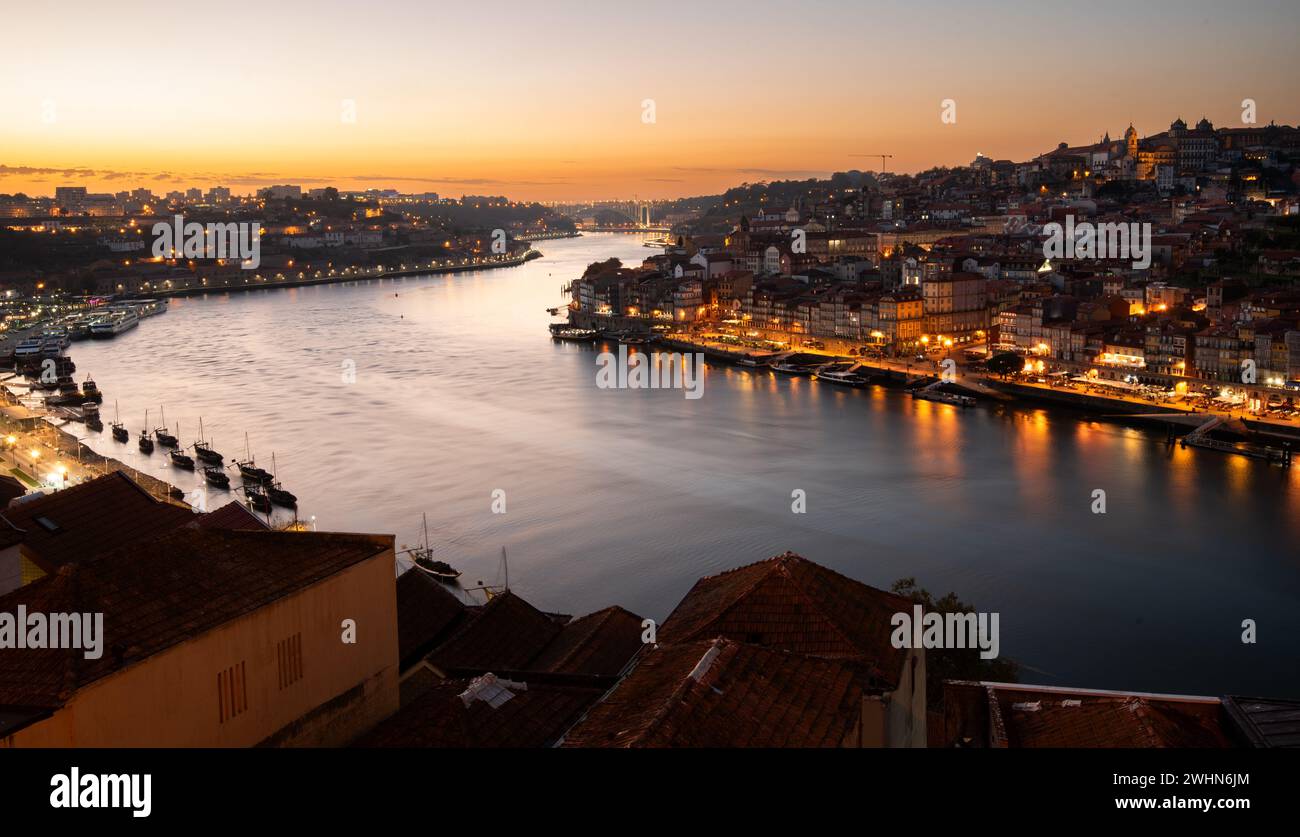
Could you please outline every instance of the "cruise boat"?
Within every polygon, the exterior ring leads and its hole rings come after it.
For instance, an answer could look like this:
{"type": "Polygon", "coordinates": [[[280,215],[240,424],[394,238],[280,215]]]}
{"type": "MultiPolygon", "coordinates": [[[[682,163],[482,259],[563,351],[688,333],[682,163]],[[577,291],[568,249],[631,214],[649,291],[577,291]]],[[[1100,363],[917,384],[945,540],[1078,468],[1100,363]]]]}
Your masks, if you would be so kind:
{"type": "Polygon", "coordinates": [[[90,329],[91,318],[87,316],[83,316],[71,318],[68,322],[68,334],[71,341],[78,341],[87,339],[91,336],[90,329]]]}
{"type": "Polygon", "coordinates": [[[839,362],[820,367],[812,377],[819,380],[834,384],[856,388],[866,387],[871,383],[873,376],[862,370],[861,364],[846,362],[839,362]]]}
{"type": "Polygon", "coordinates": [[[90,331],[91,337],[98,339],[112,338],[137,326],[140,319],[134,309],[129,309],[114,311],[97,320],[90,325],[90,331]]]}
{"type": "Polygon", "coordinates": [[[563,328],[559,329],[553,329],[551,333],[553,339],[571,342],[582,342],[587,343],[595,341],[599,335],[597,331],[593,329],[569,328],[563,328]]]}
{"type": "Polygon", "coordinates": [[[808,364],[794,363],[787,361],[777,363],[773,363],[768,367],[772,370],[782,374],[798,376],[804,376],[813,374],[818,367],[816,364],[808,364]]]}
{"type": "Polygon", "coordinates": [[[61,349],[69,348],[71,341],[67,328],[57,327],[43,331],[42,340],[56,345],[61,349]]]}
{"type": "Polygon", "coordinates": [[[39,337],[29,337],[18,343],[13,352],[16,361],[28,360],[39,358],[41,354],[42,347],[44,343],[43,339],[39,337]]]}
{"type": "Polygon", "coordinates": [[[952,393],[936,389],[927,389],[913,390],[911,394],[913,398],[949,404],[962,407],[972,407],[976,405],[977,401],[974,397],[952,393]]]}
{"type": "Polygon", "coordinates": [[[167,309],[167,304],[164,300],[149,299],[134,301],[130,303],[137,313],[138,317],[142,319],[164,313],[167,309]]]}

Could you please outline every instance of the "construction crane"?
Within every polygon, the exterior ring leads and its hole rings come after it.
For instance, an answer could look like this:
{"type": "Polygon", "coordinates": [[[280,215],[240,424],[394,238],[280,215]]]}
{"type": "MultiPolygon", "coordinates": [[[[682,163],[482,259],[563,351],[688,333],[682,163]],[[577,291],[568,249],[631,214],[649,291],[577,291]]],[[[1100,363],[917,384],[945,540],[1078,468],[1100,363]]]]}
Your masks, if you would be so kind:
{"type": "Polygon", "coordinates": [[[882,174],[885,173],[885,160],[893,157],[893,154],[854,154],[853,157],[863,157],[880,158],[882,167],[881,170],[882,174]]]}

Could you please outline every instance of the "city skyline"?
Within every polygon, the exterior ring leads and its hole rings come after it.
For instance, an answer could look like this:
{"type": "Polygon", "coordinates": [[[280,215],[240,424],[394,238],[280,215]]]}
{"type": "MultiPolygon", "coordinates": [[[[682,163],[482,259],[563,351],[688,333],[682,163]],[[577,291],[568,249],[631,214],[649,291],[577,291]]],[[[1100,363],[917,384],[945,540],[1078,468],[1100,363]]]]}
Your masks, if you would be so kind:
{"type": "Polygon", "coordinates": [[[851,169],[879,171],[882,153],[895,173],[966,163],[979,152],[998,159],[1025,159],[1055,147],[1118,137],[1131,121],[1143,136],[1163,130],[1175,118],[1240,128],[1244,98],[1257,102],[1256,123],[1295,124],[1300,98],[1286,82],[1300,67],[1288,45],[1284,3],[1257,4],[1250,18],[1203,3],[1181,4],[1175,13],[1114,3],[1039,17],[1031,4],[1007,1],[994,10],[938,2],[921,8],[828,3],[792,10],[770,3],[691,8],[672,3],[631,10],[598,10],[562,4],[538,19],[524,6],[506,5],[496,17],[399,3],[361,19],[330,3],[308,19],[299,4],[266,11],[256,28],[234,40],[206,33],[182,16],[154,21],[148,46],[140,47],[131,4],[110,20],[25,8],[11,19],[6,47],[15,69],[0,101],[0,192],[50,196],[60,185],[87,185],[94,191],[224,185],[238,193],[277,183],[464,194],[502,194],[528,201],[652,200],[719,193],[744,181],[803,179],[851,169]],[[184,44],[184,61],[172,61],[166,46],[184,44]],[[1219,58],[1232,43],[1243,44],[1226,66],[1219,58]],[[733,42],[755,47],[729,62],[733,42]],[[35,37],[57,25],[60,39],[35,37]]]}

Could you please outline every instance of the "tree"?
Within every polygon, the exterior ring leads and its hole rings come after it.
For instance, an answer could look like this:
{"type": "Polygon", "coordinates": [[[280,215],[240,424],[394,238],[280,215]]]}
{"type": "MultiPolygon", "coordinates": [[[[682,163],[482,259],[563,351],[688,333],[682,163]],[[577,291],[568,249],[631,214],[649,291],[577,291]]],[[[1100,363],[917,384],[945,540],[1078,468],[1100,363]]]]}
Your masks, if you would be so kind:
{"type": "MultiPolygon", "coordinates": [[[[927,690],[927,703],[932,710],[941,707],[943,694],[942,681],[957,680],[1003,682],[1017,682],[1019,666],[1014,660],[999,658],[983,659],[978,648],[926,649],[927,682],[932,685],[927,690]]],[[[974,606],[963,602],[952,592],[936,600],[927,590],[918,587],[914,578],[901,578],[892,585],[892,591],[921,605],[926,612],[945,613],[977,613],[974,606]]]]}
{"type": "Polygon", "coordinates": [[[1013,352],[1003,352],[994,356],[987,361],[986,366],[989,371],[1004,377],[1024,369],[1024,362],[1020,356],[1013,352]]]}

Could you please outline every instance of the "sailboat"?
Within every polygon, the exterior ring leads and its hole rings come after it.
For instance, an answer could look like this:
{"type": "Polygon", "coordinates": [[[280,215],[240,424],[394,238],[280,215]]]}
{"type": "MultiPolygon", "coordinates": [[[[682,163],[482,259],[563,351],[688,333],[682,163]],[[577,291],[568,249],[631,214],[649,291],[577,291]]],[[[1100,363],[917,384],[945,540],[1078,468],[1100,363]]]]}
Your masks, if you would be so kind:
{"type": "Polygon", "coordinates": [[[158,444],[167,448],[174,448],[178,446],[178,441],[176,436],[170,434],[166,425],[165,418],[165,409],[160,407],[162,418],[163,426],[155,429],[154,434],[158,444]]]}
{"type": "Polygon", "coordinates": [[[139,435],[138,440],[139,450],[146,454],[151,454],[154,449],[154,444],[152,440],[149,436],[148,423],[148,410],[146,411],[144,426],[139,435]]]}
{"type": "Polygon", "coordinates": [[[266,492],[273,503],[289,508],[296,508],[297,502],[296,496],[288,491],[283,489],[275,475],[277,471],[275,463],[275,455],[273,451],[272,460],[273,467],[272,469],[273,481],[266,485],[266,492]]]}
{"type": "MultiPolygon", "coordinates": [[[[173,465],[188,470],[194,470],[195,464],[194,459],[179,449],[174,449],[168,452],[173,465]]],[[[180,433],[178,424],[178,435],[180,433]]]]}
{"type": "Polygon", "coordinates": [[[269,514],[272,510],[271,502],[267,495],[260,490],[260,488],[255,485],[244,484],[243,489],[248,501],[255,509],[269,514]]]}
{"type": "Polygon", "coordinates": [[[215,451],[204,437],[202,418],[201,415],[199,419],[200,429],[199,436],[192,446],[198,459],[206,464],[215,465],[221,465],[225,462],[221,454],[215,451]]]}
{"type": "Polygon", "coordinates": [[[479,589],[484,592],[486,600],[490,601],[496,596],[509,591],[508,574],[508,559],[506,549],[503,545],[502,550],[501,566],[504,576],[504,584],[499,586],[492,586],[486,585],[480,580],[477,587],[472,589],[479,589]]]}
{"type": "Polygon", "coordinates": [[[247,432],[245,436],[246,450],[246,461],[235,461],[242,478],[246,484],[261,485],[275,481],[273,475],[261,468],[257,468],[249,448],[247,432]]]}
{"type": "Polygon", "coordinates": [[[111,424],[113,437],[116,441],[126,443],[129,439],[129,433],[120,420],[120,410],[115,400],[115,419],[111,424]]]}
{"type": "Polygon", "coordinates": [[[230,478],[221,467],[205,466],[203,470],[204,477],[207,484],[223,489],[228,489],[230,484],[230,478]]]}
{"type": "Polygon", "coordinates": [[[428,541],[427,522],[427,513],[423,517],[423,546],[405,550],[418,569],[442,581],[453,582],[461,576],[461,572],[455,569],[445,562],[433,559],[433,553],[428,541]]]}

